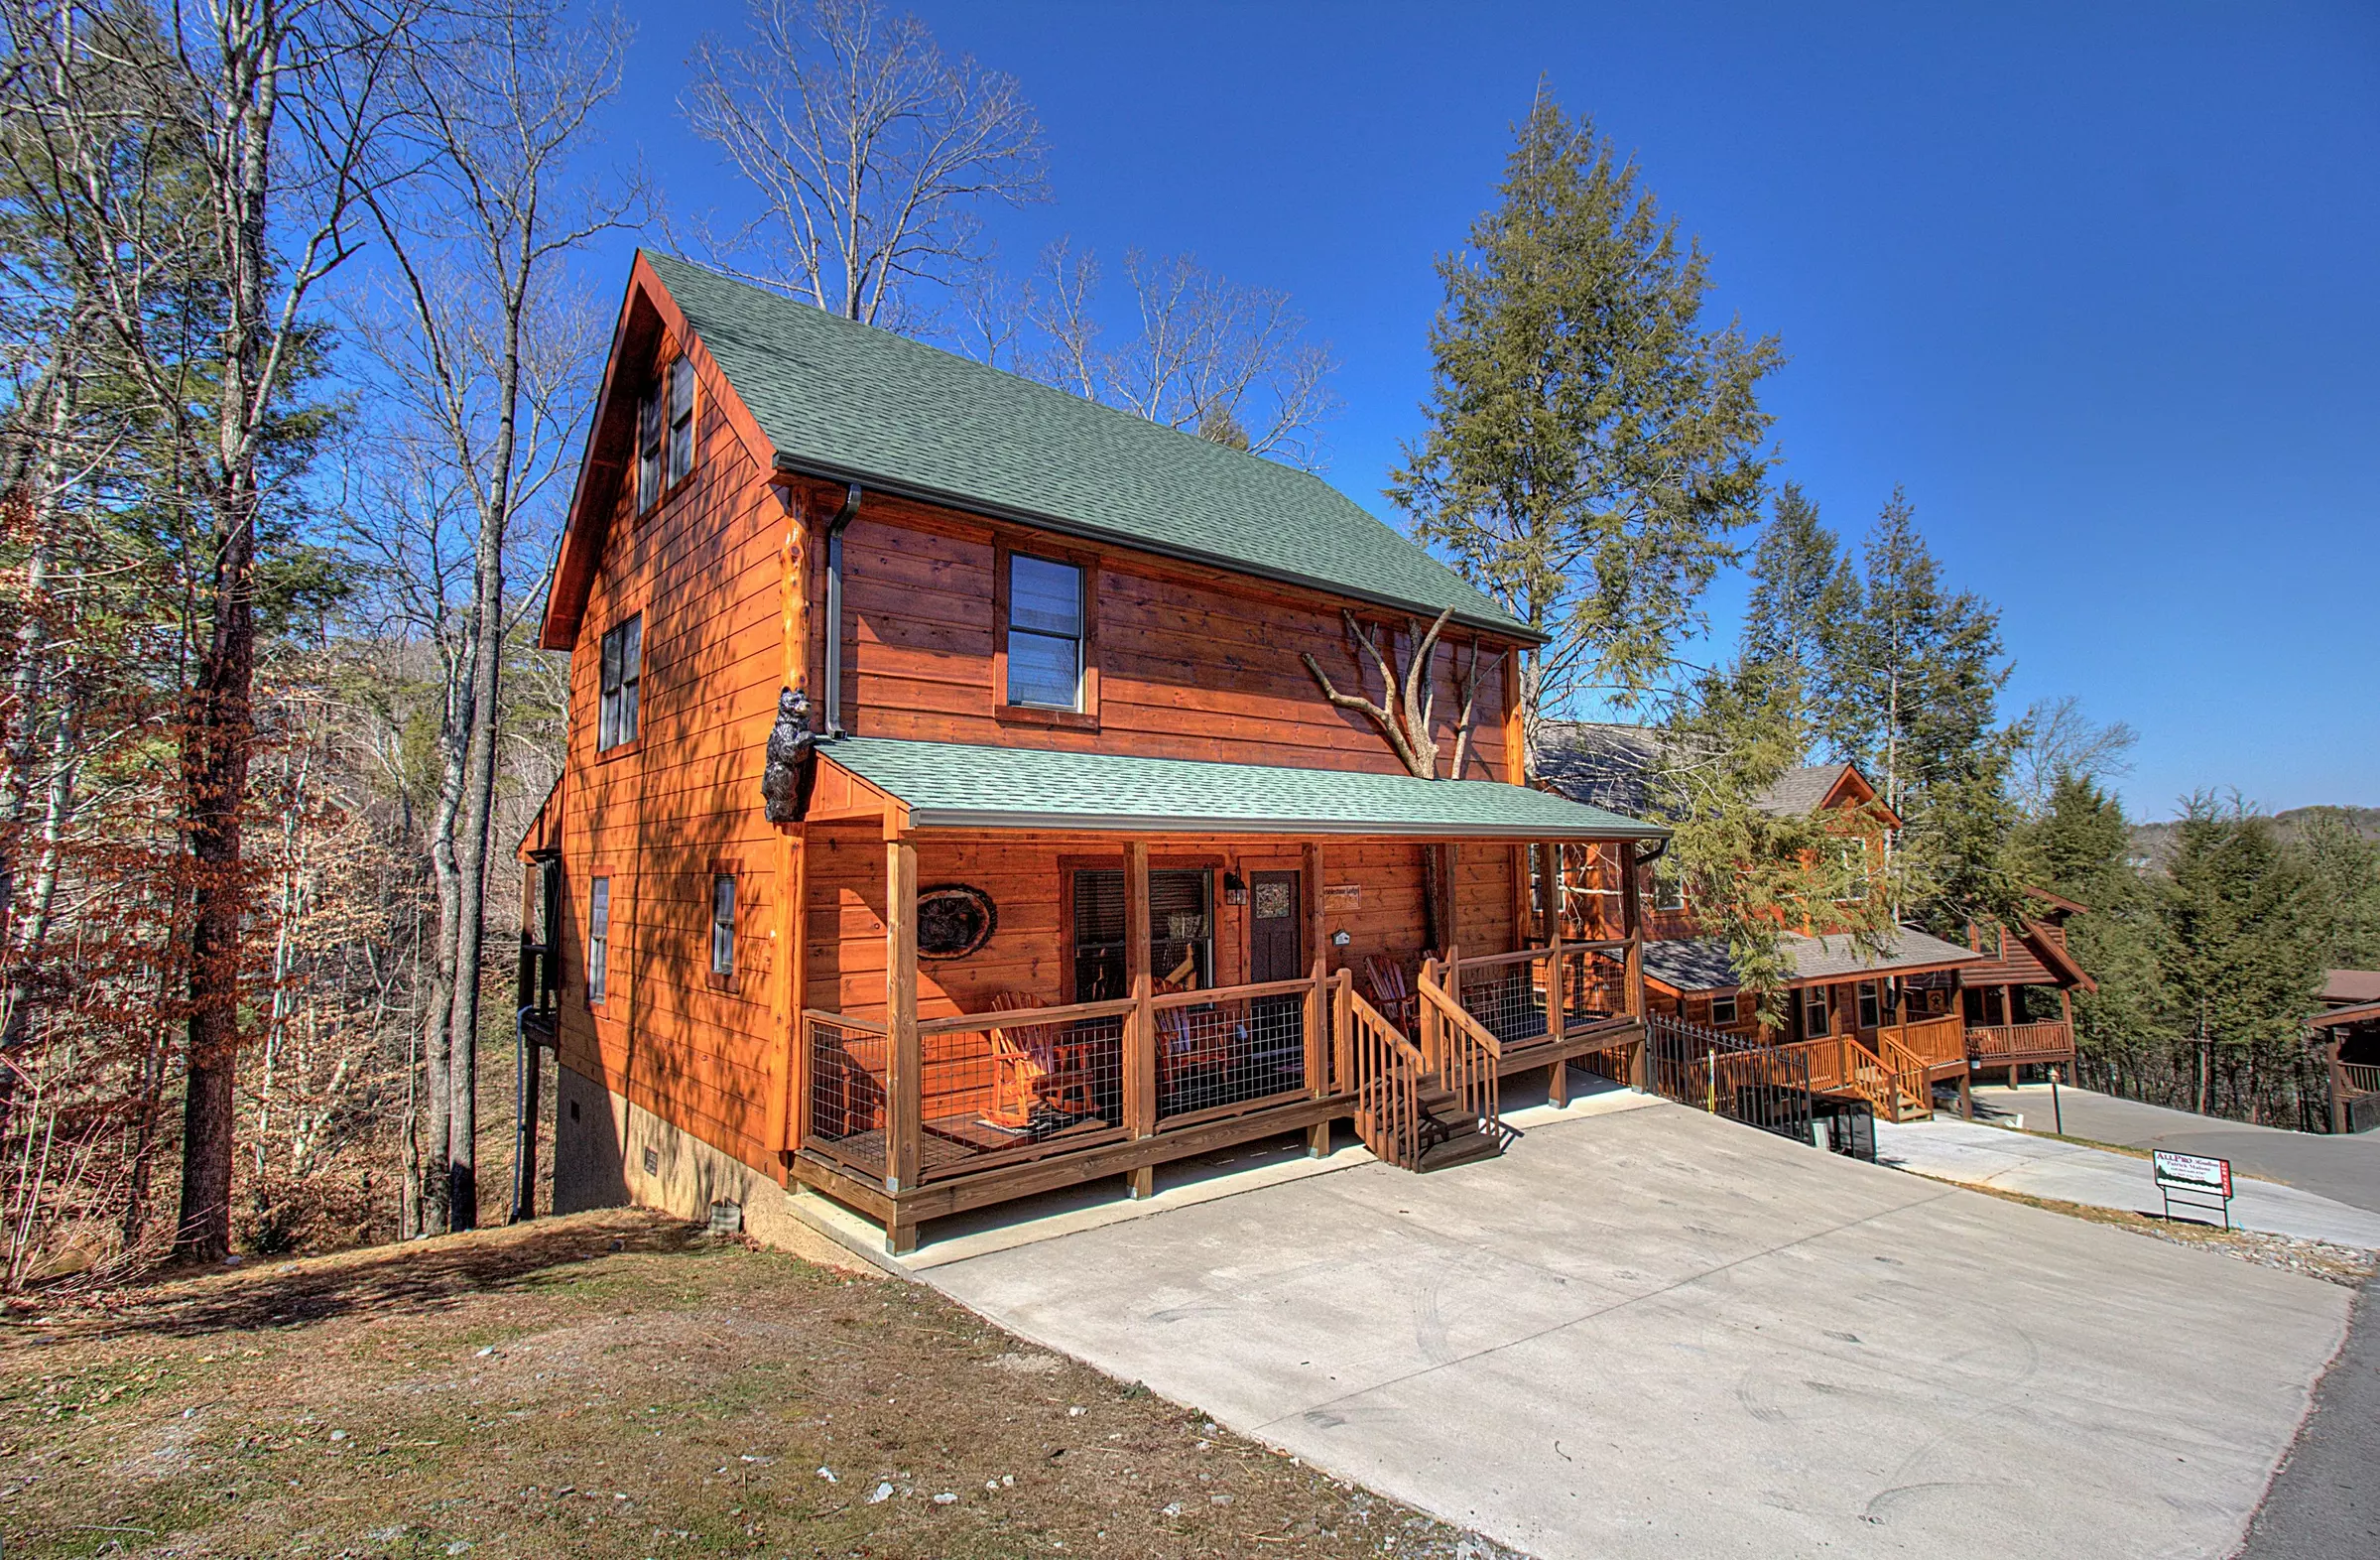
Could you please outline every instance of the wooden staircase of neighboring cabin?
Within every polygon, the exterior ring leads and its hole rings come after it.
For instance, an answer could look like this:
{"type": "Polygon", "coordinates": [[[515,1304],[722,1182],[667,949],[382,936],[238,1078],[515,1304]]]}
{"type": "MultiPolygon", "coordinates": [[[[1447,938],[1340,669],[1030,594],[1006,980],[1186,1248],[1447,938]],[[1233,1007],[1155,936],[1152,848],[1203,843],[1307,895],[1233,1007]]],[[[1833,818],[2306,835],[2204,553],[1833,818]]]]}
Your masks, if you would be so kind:
{"type": "Polygon", "coordinates": [[[1845,1083],[1852,1092],[1868,1102],[1878,1116],[1895,1123],[1931,1118],[1934,1113],[1926,1061],[1888,1035],[1879,1034],[1879,1049],[1871,1050],[1854,1036],[1843,1035],[1845,1083]]]}

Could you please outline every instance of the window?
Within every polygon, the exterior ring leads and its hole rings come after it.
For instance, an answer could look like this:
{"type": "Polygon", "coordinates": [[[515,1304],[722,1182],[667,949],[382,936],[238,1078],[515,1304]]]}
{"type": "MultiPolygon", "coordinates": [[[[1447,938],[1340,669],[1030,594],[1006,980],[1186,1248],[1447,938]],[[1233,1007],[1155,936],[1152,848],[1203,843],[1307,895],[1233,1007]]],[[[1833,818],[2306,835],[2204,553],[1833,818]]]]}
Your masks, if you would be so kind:
{"type": "Polygon", "coordinates": [[[672,486],[691,472],[694,461],[694,411],[695,375],[690,361],[681,355],[671,366],[668,377],[669,398],[667,443],[668,447],[667,463],[668,481],[672,486]]]}
{"type": "Polygon", "coordinates": [[[1078,566],[1016,554],[1009,556],[1005,701],[1008,705],[1078,712],[1082,707],[1084,616],[1083,571],[1078,566]]]}
{"type": "Polygon", "coordinates": [[[1686,899],[1682,877],[1673,865],[1665,861],[1657,863],[1652,870],[1653,908],[1658,911],[1680,911],[1686,908],[1686,899]]]}
{"type": "Polygon", "coordinates": [[[715,975],[731,975],[734,972],[735,948],[735,916],[736,880],[732,873],[713,874],[711,885],[710,971],[715,975]]]}
{"type": "Polygon", "coordinates": [[[1804,994],[1804,1037],[1814,1038],[1826,1036],[1829,1032],[1828,988],[1820,986],[1807,989],[1804,994]]]}
{"type": "Polygon", "coordinates": [[[596,876],[591,879],[589,887],[589,913],[586,970],[586,1000],[591,1003],[601,1003],[606,999],[607,977],[610,885],[608,876],[596,876]]]}
{"type": "Polygon", "coordinates": [[[1736,993],[1731,992],[1712,996],[1709,1021],[1715,1026],[1734,1025],[1738,1020],[1738,997],[1736,993]]]}
{"type": "Polygon", "coordinates": [[[658,386],[643,397],[639,405],[637,428],[638,452],[636,510],[640,515],[652,509],[661,499],[663,488],[665,414],[661,390],[658,386]]]}
{"type": "Polygon", "coordinates": [[[1879,989],[1875,982],[1861,982],[1857,987],[1857,1027],[1865,1031],[1879,1027],[1881,1020],[1881,1003],[1879,989]]]}
{"type": "Polygon", "coordinates": [[[641,612],[612,627],[602,636],[597,751],[601,752],[637,739],[641,675],[641,612]]]}
{"type": "Polygon", "coordinates": [[[1867,898],[1870,888],[1867,847],[1864,841],[1841,842],[1838,848],[1843,877],[1838,903],[1860,903],[1867,898]]]}
{"type": "MultiPolygon", "coordinates": [[[[1212,870],[1200,868],[1150,871],[1151,967],[1156,990],[1201,989],[1213,983],[1212,870]]],[[[1072,874],[1074,1002],[1117,999],[1131,994],[1127,983],[1125,874],[1119,870],[1077,870],[1072,874]]]]}

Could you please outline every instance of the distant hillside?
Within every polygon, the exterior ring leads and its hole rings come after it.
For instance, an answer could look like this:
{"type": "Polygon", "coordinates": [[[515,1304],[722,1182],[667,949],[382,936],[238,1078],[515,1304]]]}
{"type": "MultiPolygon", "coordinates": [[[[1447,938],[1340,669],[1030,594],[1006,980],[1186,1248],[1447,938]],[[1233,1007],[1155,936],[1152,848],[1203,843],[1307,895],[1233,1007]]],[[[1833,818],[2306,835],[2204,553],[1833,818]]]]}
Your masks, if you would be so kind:
{"type": "MultiPolygon", "coordinates": [[[[2367,838],[2380,839],[2380,808],[2349,806],[2312,806],[2288,810],[2271,817],[2283,839],[2293,838],[2310,821],[2325,815],[2342,817],[2359,833],[2367,838]]],[[[2178,824],[2168,821],[2133,825],[2131,836],[2136,856],[2151,862],[2163,862],[2171,846],[2178,824]]]]}

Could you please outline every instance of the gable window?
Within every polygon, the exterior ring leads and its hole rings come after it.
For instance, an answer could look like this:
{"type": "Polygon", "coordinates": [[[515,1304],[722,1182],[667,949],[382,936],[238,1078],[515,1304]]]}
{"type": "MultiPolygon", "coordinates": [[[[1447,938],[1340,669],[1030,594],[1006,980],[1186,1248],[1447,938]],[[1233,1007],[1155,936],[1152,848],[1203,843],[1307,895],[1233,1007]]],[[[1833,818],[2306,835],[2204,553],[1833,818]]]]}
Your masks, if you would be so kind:
{"type": "Polygon", "coordinates": [[[1857,1011],[1858,1027],[1863,1030],[1870,1030],[1879,1027],[1881,1020],[1881,1003],[1878,985],[1874,982],[1860,982],[1857,988],[1857,1011]]]}
{"type": "Polygon", "coordinates": [[[598,753],[637,739],[641,678],[641,612],[613,626],[602,636],[597,745],[598,753]]]}
{"type": "Polygon", "coordinates": [[[1815,1038],[1825,1036],[1830,1033],[1828,987],[1816,986],[1804,990],[1804,1032],[1806,1037],[1815,1038]]]}
{"type": "Polygon", "coordinates": [[[1710,1020],[1714,1026],[1734,1025],[1738,1020],[1738,995],[1733,992],[1714,995],[1711,999],[1710,1020]]]}
{"type": "Polygon", "coordinates": [[[592,1004],[605,1001],[607,982],[610,882],[608,876],[594,876],[589,883],[589,913],[586,964],[586,1000],[592,1004]]]}
{"type": "Polygon", "coordinates": [[[1085,617],[1083,569],[1071,564],[1018,554],[1008,556],[1005,703],[1011,706],[1072,712],[1083,709],[1085,617]]]}
{"type": "Polygon", "coordinates": [[[714,975],[731,975],[734,972],[736,879],[732,873],[717,873],[711,879],[711,912],[710,971],[714,975]]]}
{"type": "Polygon", "coordinates": [[[667,456],[666,464],[668,484],[672,486],[691,472],[694,461],[694,414],[695,374],[690,360],[682,355],[673,362],[668,374],[667,456]]]}
{"type": "MultiPolygon", "coordinates": [[[[1150,870],[1151,967],[1155,991],[1203,989],[1212,984],[1213,959],[1212,871],[1204,868],[1150,870]]],[[[1084,870],[1072,873],[1074,1002],[1110,1000],[1130,995],[1126,952],[1125,874],[1119,870],[1084,870]]]]}
{"type": "Polygon", "coordinates": [[[1838,850],[1843,877],[1838,902],[1849,904],[1864,901],[1869,894],[1870,882],[1866,844],[1861,841],[1847,841],[1839,844],[1838,850]]]}
{"type": "Polygon", "coordinates": [[[654,508],[662,496],[664,481],[665,409],[662,389],[658,385],[645,395],[639,403],[637,423],[638,457],[636,510],[640,515],[654,508]]]}

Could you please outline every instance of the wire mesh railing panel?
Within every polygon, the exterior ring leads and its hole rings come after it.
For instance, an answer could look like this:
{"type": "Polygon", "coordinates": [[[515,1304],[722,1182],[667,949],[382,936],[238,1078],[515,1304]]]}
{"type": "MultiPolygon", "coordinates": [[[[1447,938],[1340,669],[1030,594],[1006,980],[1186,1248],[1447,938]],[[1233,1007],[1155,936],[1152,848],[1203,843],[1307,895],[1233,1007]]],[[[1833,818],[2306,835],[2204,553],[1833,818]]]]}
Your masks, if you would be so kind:
{"type": "Polygon", "coordinates": [[[1307,1028],[1309,983],[1288,990],[1257,987],[1254,992],[1221,990],[1185,994],[1185,999],[1168,1000],[1154,1009],[1158,1116],[1161,1127],[1171,1119],[1240,1106],[1307,1090],[1307,1028]]]}
{"type": "Polygon", "coordinates": [[[881,1169],[886,1112],[887,1039],[881,1028],[840,1022],[829,1015],[807,1015],[809,1104],[805,1141],[871,1169],[881,1169]]]}
{"type": "Polygon", "coordinates": [[[1537,1039],[1548,1033],[1545,960],[1542,956],[1526,960],[1496,960],[1462,964],[1456,970],[1455,996],[1464,1010],[1500,1043],[1511,1044],[1537,1039]]]}
{"type": "Polygon", "coordinates": [[[930,1180],[963,1172],[984,1158],[1103,1136],[1123,1124],[1123,1055],[1130,1017],[1121,1010],[1055,1018],[1023,1009],[971,1016],[968,1028],[943,1022],[922,1027],[920,1097],[922,1174],[930,1180]]]}
{"type": "Polygon", "coordinates": [[[1811,1142],[1812,1105],[1808,1054],[1656,1014],[1647,1020],[1647,1078],[1654,1092],[1672,1100],[1805,1142],[1811,1142]]]}
{"type": "Polygon", "coordinates": [[[1623,1015],[1627,1012],[1625,956],[1612,951],[1588,948],[1566,948],[1562,952],[1564,1014],[1565,1028],[1581,1027],[1623,1015]]]}

